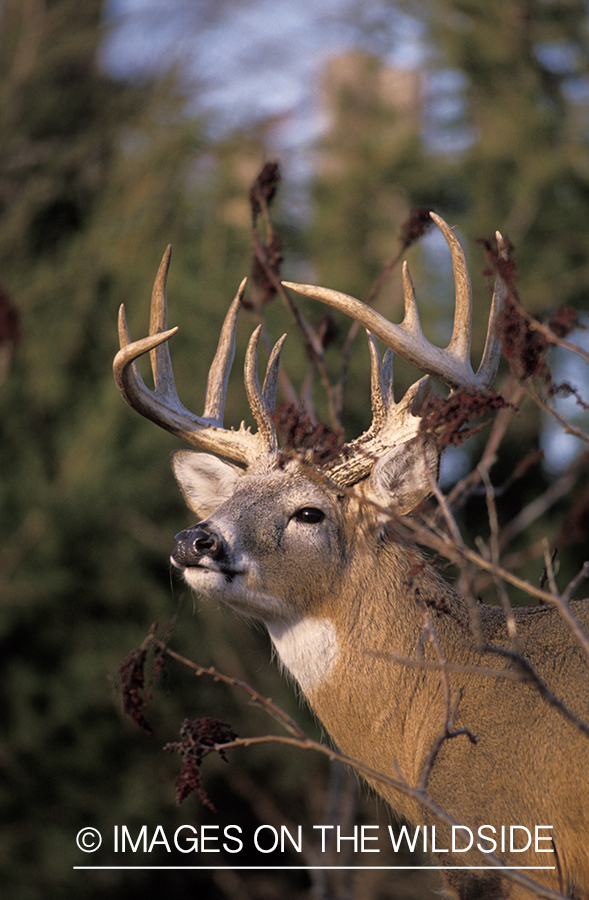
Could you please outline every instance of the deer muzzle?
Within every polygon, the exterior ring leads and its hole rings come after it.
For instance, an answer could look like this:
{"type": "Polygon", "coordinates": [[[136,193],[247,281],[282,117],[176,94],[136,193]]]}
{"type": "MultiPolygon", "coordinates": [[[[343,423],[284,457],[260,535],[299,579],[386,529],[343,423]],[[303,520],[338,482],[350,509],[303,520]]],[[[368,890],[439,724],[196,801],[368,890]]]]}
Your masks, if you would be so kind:
{"type": "Polygon", "coordinates": [[[205,526],[199,524],[185,530],[175,536],[176,546],[171,557],[173,563],[180,567],[197,567],[207,560],[221,561],[226,555],[226,547],[223,538],[215,531],[205,526]]]}

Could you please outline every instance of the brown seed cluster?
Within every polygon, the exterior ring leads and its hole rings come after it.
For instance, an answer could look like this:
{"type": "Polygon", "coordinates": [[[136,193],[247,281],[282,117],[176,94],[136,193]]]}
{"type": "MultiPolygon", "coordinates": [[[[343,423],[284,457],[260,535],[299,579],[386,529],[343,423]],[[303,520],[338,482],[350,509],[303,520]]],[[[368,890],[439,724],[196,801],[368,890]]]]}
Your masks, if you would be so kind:
{"type": "MultiPolygon", "coordinates": [[[[119,666],[116,681],[117,689],[121,692],[123,710],[136,724],[149,734],[153,734],[153,730],[146,719],[144,713],[147,706],[152,699],[151,687],[157,678],[166,679],[165,652],[164,645],[151,643],[158,629],[158,623],[154,622],[151,626],[148,637],[142,646],[133,650],[119,666]],[[148,653],[153,649],[152,669],[153,673],[150,678],[146,680],[145,669],[148,653]]],[[[162,626],[164,641],[169,635],[171,624],[167,622],[162,626]]]]}
{"type": "Polygon", "coordinates": [[[400,235],[400,239],[403,250],[408,248],[420,239],[428,229],[432,226],[433,222],[431,218],[429,209],[422,207],[416,207],[411,210],[408,217],[401,226],[400,235]]]}
{"type": "Polygon", "coordinates": [[[249,192],[249,197],[252,213],[254,219],[266,208],[270,205],[276,193],[281,177],[279,166],[276,161],[267,161],[262,168],[252,185],[249,192]]]}
{"type": "MultiPolygon", "coordinates": [[[[264,262],[255,254],[252,259],[250,278],[256,289],[256,305],[264,305],[271,301],[276,294],[276,288],[271,275],[280,280],[280,266],[283,260],[282,249],[282,240],[275,231],[263,246],[264,254],[264,262]]],[[[251,299],[243,302],[245,308],[253,308],[251,299]]]]}
{"type": "Polygon", "coordinates": [[[280,268],[283,258],[281,237],[272,225],[268,216],[268,209],[275,196],[281,177],[278,162],[268,161],[264,165],[250,188],[249,196],[252,218],[252,231],[254,239],[254,251],[250,276],[250,284],[253,289],[252,295],[243,303],[246,308],[256,308],[269,302],[275,297],[280,276],[280,268]],[[266,226],[264,239],[258,230],[257,224],[259,215],[263,215],[266,226]]]}
{"type": "Polygon", "coordinates": [[[218,752],[222,759],[227,760],[222,749],[217,749],[216,745],[227,743],[236,739],[237,735],[228,724],[220,720],[209,717],[194,720],[185,719],[180,730],[181,741],[175,742],[170,742],[163,747],[166,752],[178,752],[183,761],[182,769],[175,783],[177,791],[176,796],[176,801],[179,806],[191,793],[195,791],[201,803],[216,812],[215,808],[204,789],[202,776],[200,768],[205,757],[212,752],[218,752]]]}
{"type": "Polygon", "coordinates": [[[153,730],[145,718],[144,712],[152,696],[146,688],[145,681],[145,665],[147,654],[147,648],[139,648],[132,651],[121,664],[118,671],[117,683],[122,695],[123,712],[127,715],[140,727],[149,734],[153,734],[153,730]]]}
{"type": "Polygon", "coordinates": [[[307,461],[313,465],[319,466],[342,455],[343,433],[332,429],[327,424],[314,422],[305,412],[292,403],[280,407],[274,416],[277,432],[284,449],[283,454],[286,460],[294,454],[300,454],[307,461]]]}
{"type": "MultiPolygon", "coordinates": [[[[488,241],[480,241],[485,247],[487,259],[490,265],[484,274],[489,275],[499,274],[507,287],[507,296],[497,323],[497,333],[501,340],[503,353],[509,362],[513,374],[520,381],[528,381],[533,382],[551,397],[559,390],[553,383],[549,366],[545,356],[550,344],[546,337],[538,327],[535,321],[522,306],[517,289],[517,276],[515,262],[512,258],[503,259],[498,249],[488,241]]],[[[558,338],[563,338],[575,328],[581,327],[577,312],[573,307],[563,306],[558,308],[547,324],[550,331],[558,338]]]]}
{"type": "Polygon", "coordinates": [[[447,446],[458,446],[483,426],[467,424],[483,417],[488,413],[504,408],[509,405],[499,394],[491,390],[473,392],[459,389],[446,398],[434,397],[428,399],[424,405],[422,420],[420,424],[420,433],[435,437],[438,448],[442,450],[447,446]]]}
{"type": "Polygon", "coordinates": [[[558,337],[562,339],[566,338],[573,330],[578,329],[585,330],[586,326],[580,322],[578,311],[574,307],[568,306],[560,306],[548,322],[548,326],[553,333],[558,337]]]}
{"type": "Polygon", "coordinates": [[[553,393],[551,373],[546,358],[548,343],[541,333],[531,327],[531,319],[526,315],[511,293],[506,299],[504,306],[497,325],[498,331],[501,338],[503,352],[510,364],[511,369],[516,378],[521,381],[531,380],[544,386],[550,394],[553,393]]]}

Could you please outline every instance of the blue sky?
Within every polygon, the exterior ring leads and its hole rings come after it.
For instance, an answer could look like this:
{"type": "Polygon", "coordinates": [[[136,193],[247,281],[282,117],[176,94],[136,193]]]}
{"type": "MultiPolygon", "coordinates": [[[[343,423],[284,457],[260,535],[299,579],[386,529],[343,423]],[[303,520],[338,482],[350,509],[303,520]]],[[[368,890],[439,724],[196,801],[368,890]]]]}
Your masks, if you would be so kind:
{"type": "Polygon", "coordinates": [[[365,4],[350,0],[257,0],[193,3],[176,0],[165,3],[155,0],[110,0],[109,9],[113,30],[105,45],[104,60],[111,70],[125,74],[182,59],[186,69],[199,85],[199,102],[226,126],[239,125],[266,116],[296,111],[300,116],[313,105],[317,75],[326,57],[358,43],[360,31],[369,32],[373,41],[399,65],[416,65],[422,51],[417,23],[376,0],[365,4]]]}

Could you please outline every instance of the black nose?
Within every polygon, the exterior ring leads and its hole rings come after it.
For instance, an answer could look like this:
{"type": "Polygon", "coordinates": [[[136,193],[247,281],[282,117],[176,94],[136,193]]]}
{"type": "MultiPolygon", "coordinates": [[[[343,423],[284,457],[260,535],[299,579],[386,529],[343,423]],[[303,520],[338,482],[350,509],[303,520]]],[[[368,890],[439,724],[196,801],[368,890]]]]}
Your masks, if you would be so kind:
{"type": "Polygon", "coordinates": [[[179,533],[175,536],[176,546],[172,554],[172,559],[179,565],[184,567],[197,566],[204,556],[217,560],[224,555],[224,543],[222,537],[211,529],[200,525],[196,525],[179,533]]]}

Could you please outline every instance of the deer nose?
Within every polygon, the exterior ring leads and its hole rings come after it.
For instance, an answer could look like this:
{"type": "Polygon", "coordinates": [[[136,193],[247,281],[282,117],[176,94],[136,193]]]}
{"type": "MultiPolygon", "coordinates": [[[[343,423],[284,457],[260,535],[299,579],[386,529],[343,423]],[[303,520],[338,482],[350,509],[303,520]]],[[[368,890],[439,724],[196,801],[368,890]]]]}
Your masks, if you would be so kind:
{"type": "Polygon", "coordinates": [[[183,531],[175,536],[176,546],[172,554],[173,561],[179,565],[184,567],[197,566],[204,556],[217,560],[224,555],[224,543],[222,537],[211,529],[197,525],[183,531]]]}

